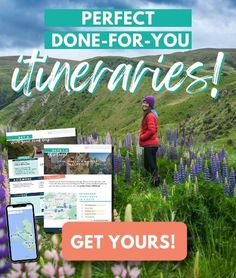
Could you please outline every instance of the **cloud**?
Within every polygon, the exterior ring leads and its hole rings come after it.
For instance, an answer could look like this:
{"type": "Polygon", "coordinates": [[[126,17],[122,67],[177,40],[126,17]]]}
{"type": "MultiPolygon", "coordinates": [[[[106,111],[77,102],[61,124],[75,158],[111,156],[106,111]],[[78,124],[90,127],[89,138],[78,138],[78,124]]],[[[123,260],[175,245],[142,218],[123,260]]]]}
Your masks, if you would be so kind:
{"type": "Polygon", "coordinates": [[[193,21],[192,24],[193,46],[194,49],[203,48],[235,48],[236,26],[236,0],[225,0],[224,2],[221,0],[207,0],[209,1],[201,0],[191,1],[187,3],[192,3],[191,7],[186,6],[182,1],[177,1],[173,4],[167,4],[163,2],[158,1],[158,5],[155,0],[149,0],[148,2],[141,0],[135,2],[136,7],[142,8],[145,3],[145,8],[150,9],[158,9],[181,8],[192,8],[192,17],[193,21]]]}
{"type": "Polygon", "coordinates": [[[213,0],[204,1],[202,0],[198,0],[195,7],[196,7],[193,11],[193,47],[196,48],[214,47],[215,48],[235,48],[236,27],[236,10],[235,3],[226,0],[223,4],[220,0],[215,1],[213,0]]]}
{"type": "Polygon", "coordinates": [[[152,55],[169,52],[161,50],[67,50],[43,50],[44,22],[44,9],[49,8],[99,8],[103,9],[108,8],[114,8],[118,9],[127,8],[143,8],[147,9],[174,8],[191,8],[193,16],[193,25],[192,29],[193,35],[193,48],[235,48],[236,27],[236,0],[207,0],[194,0],[196,1],[172,0],[167,1],[159,0],[138,0],[134,1],[126,0],[121,1],[116,0],[112,1],[108,0],[102,1],[97,0],[89,1],[61,0],[62,1],[52,0],[43,0],[39,1],[35,0],[15,0],[9,1],[5,0],[1,0],[0,7],[0,56],[26,54],[31,55],[32,48],[42,49],[44,53],[54,57],[60,57],[68,59],[76,59],[81,60],[95,56],[113,55],[126,56],[135,56],[152,55]]]}
{"type": "Polygon", "coordinates": [[[44,23],[44,10],[50,8],[78,8],[83,6],[74,3],[70,1],[62,0],[63,1],[49,0],[20,0],[22,1],[14,0],[9,1],[7,0],[1,0],[0,5],[0,50],[7,50],[18,49],[20,50],[28,48],[37,48],[43,42],[44,30],[45,32],[44,23]]]}
{"type": "MultiPolygon", "coordinates": [[[[130,8],[131,6],[131,2],[129,1],[123,0],[125,1],[116,0],[110,1],[112,0],[102,0],[104,1],[97,0],[94,0],[90,1],[84,2],[84,4],[86,8],[90,8],[109,9],[113,8],[114,9],[121,9],[130,8]]],[[[73,1],[71,2],[75,2],[77,1],[73,1]]]]}

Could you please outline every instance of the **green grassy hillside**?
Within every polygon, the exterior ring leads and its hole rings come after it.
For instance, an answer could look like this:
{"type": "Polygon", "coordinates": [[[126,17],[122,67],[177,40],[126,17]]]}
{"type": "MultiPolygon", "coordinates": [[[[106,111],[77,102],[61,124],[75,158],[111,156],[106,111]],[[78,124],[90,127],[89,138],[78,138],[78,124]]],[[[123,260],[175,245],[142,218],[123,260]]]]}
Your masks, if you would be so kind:
{"type": "MultiPolygon", "coordinates": [[[[18,67],[22,70],[22,77],[24,76],[23,75],[26,71],[26,67],[22,67],[22,65],[18,64],[17,61],[19,57],[17,56],[9,56],[11,57],[5,56],[7,57],[0,57],[0,111],[5,107],[8,105],[13,103],[15,99],[17,99],[22,94],[16,94],[11,88],[11,79],[15,68],[18,67]]],[[[48,63],[42,66],[45,70],[46,73],[50,73],[51,69],[53,65],[57,60],[58,59],[49,58],[48,63]]],[[[72,65],[76,63],[75,61],[67,61],[72,65]]],[[[64,60],[60,60],[62,63],[66,61],[64,60]]],[[[27,56],[26,56],[23,58],[31,58],[27,56]]],[[[38,67],[37,65],[36,69],[37,71],[38,67]]],[[[32,86],[33,88],[33,83],[32,86]]]]}
{"type": "MultiPolygon", "coordinates": [[[[221,49],[205,48],[207,49],[202,49],[180,52],[178,52],[167,55],[168,59],[166,59],[166,65],[170,65],[178,61],[182,61],[184,64],[189,65],[197,61],[201,61],[205,65],[207,70],[213,70],[217,53],[221,51],[225,53],[224,71],[232,71],[236,70],[236,53],[235,49],[231,49],[225,48],[226,49],[221,49]]],[[[155,63],[155,61],[157,61],[158,56],[154,55],[150,56],[146,56],[140,57],[135,58],[135,60],[139,60],[142,59],[146,62],[149,63],[155,63]]]]}
{"type": "MultiPolygon", "coordinates": [[[[109,92],[106,87],[108,75],[95,95],[86,92],[79,94],[74,93],[69,96],[61,86],[55,93],[46,93],[42,95],[38,93],[33,89],[34,98],[28,99],[23,95],[9,102],[9,98],[17,95],[10,89],[10,80],[13,70],[16,65],[16,57],[0,58],[0,72],[4,77],[0,87],[0,98],[4,106],[0,111],[0,126],[10,126],[14,129],[31,129],[67,127],[75,126],[83,133],[88,133],[96,128],[100,132],[104,133],[108,131],[119,136],[127,132],[138,132],[142,115],[141,106],[141,102],[144,95],[151,94],[155,95],[161,131],[172,126],[181,126],[185,128],[187,132],[197,134],[205,140],[209,140],[223,138],[227,141],[230,134],[234,134],[236,110],[235,106],[236,98],[235,94],[236,76],[235,64],[236,58],[236,49],[223,50],[226,54],[226,58],[220,85],[221,90],[225,90],[218,102],[212,99],[210,95],[210,91],[194,95],[190,95],[185,92],[185,88],[180,92],[176,94],[172,94],[166,91],[159,93],[153,92],[151,85],[151,76],[147,76],[143,81],[139,91],[132,95],[123,91],[120,88],[114,93],[109,92]]],[[[187,66],[197,61],[201,61],[206,65],[206,69],[210,70],[214,64],[218,49],[204,49],[188,52],[184,52],[167,55],[166,60],[169,67],[174,61],[183,61],[187,66]]],[[[110,57],[98,57],[88,60],[93,67],[98,60],[102,59],[106,65],[113,68],[121,63],[130,63],[135,66],[139,60],[144,59],[149,66],[153,67],[157,61],[158,56],[148,56],[136,58],[110,57]]],[[[51,59],[47,67],[47,71],[49,71],[56,59],[51,59]]],[[[80,62],[70,61],[70,64],[75,65],[80,62]]]]}

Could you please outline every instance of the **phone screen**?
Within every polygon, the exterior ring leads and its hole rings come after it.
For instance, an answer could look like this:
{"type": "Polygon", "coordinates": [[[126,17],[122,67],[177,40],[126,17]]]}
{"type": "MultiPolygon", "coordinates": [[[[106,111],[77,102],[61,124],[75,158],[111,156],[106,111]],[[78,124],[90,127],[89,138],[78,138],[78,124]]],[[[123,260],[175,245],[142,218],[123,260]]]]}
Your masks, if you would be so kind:
{"type": "Polygon", "coordinates": [[[26,261],[34,261],[38,259],[38,254],[36,234],[36,229],[34,215],[34,209],[32,204],[18,204],[16,205],[11,205],[7,206],[7,213],[8,231],[10,251],[10,257],[13,262],[26,261]]]}

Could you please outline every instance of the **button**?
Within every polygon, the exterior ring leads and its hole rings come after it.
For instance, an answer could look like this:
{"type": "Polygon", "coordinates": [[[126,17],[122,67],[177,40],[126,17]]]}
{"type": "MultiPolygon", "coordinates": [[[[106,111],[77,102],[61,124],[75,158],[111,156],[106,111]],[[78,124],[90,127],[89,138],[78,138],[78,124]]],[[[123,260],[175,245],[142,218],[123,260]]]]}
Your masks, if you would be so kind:
{"type": "Polygon", "coordinates": [[[179,261],[184,260],[187,255],[187,228],[185,224],[181,222],[68,222],[63,225],[62,234],[62,255],[65,260],[72,261],[120,261],[124,260],[129,261],[179,261]]]}

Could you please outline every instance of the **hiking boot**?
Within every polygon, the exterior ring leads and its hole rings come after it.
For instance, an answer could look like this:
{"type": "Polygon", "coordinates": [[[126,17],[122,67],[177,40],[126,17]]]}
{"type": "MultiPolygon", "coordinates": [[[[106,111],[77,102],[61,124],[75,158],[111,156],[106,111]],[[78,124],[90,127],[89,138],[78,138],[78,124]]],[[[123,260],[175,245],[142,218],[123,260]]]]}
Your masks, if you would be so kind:
{"type": "Polygon", "coordinates": [[[161,182],[161,179],[159,175],[158,177],[156,177],[153,181],[153,186],[155,187],[159,187],[161,182]]]}

